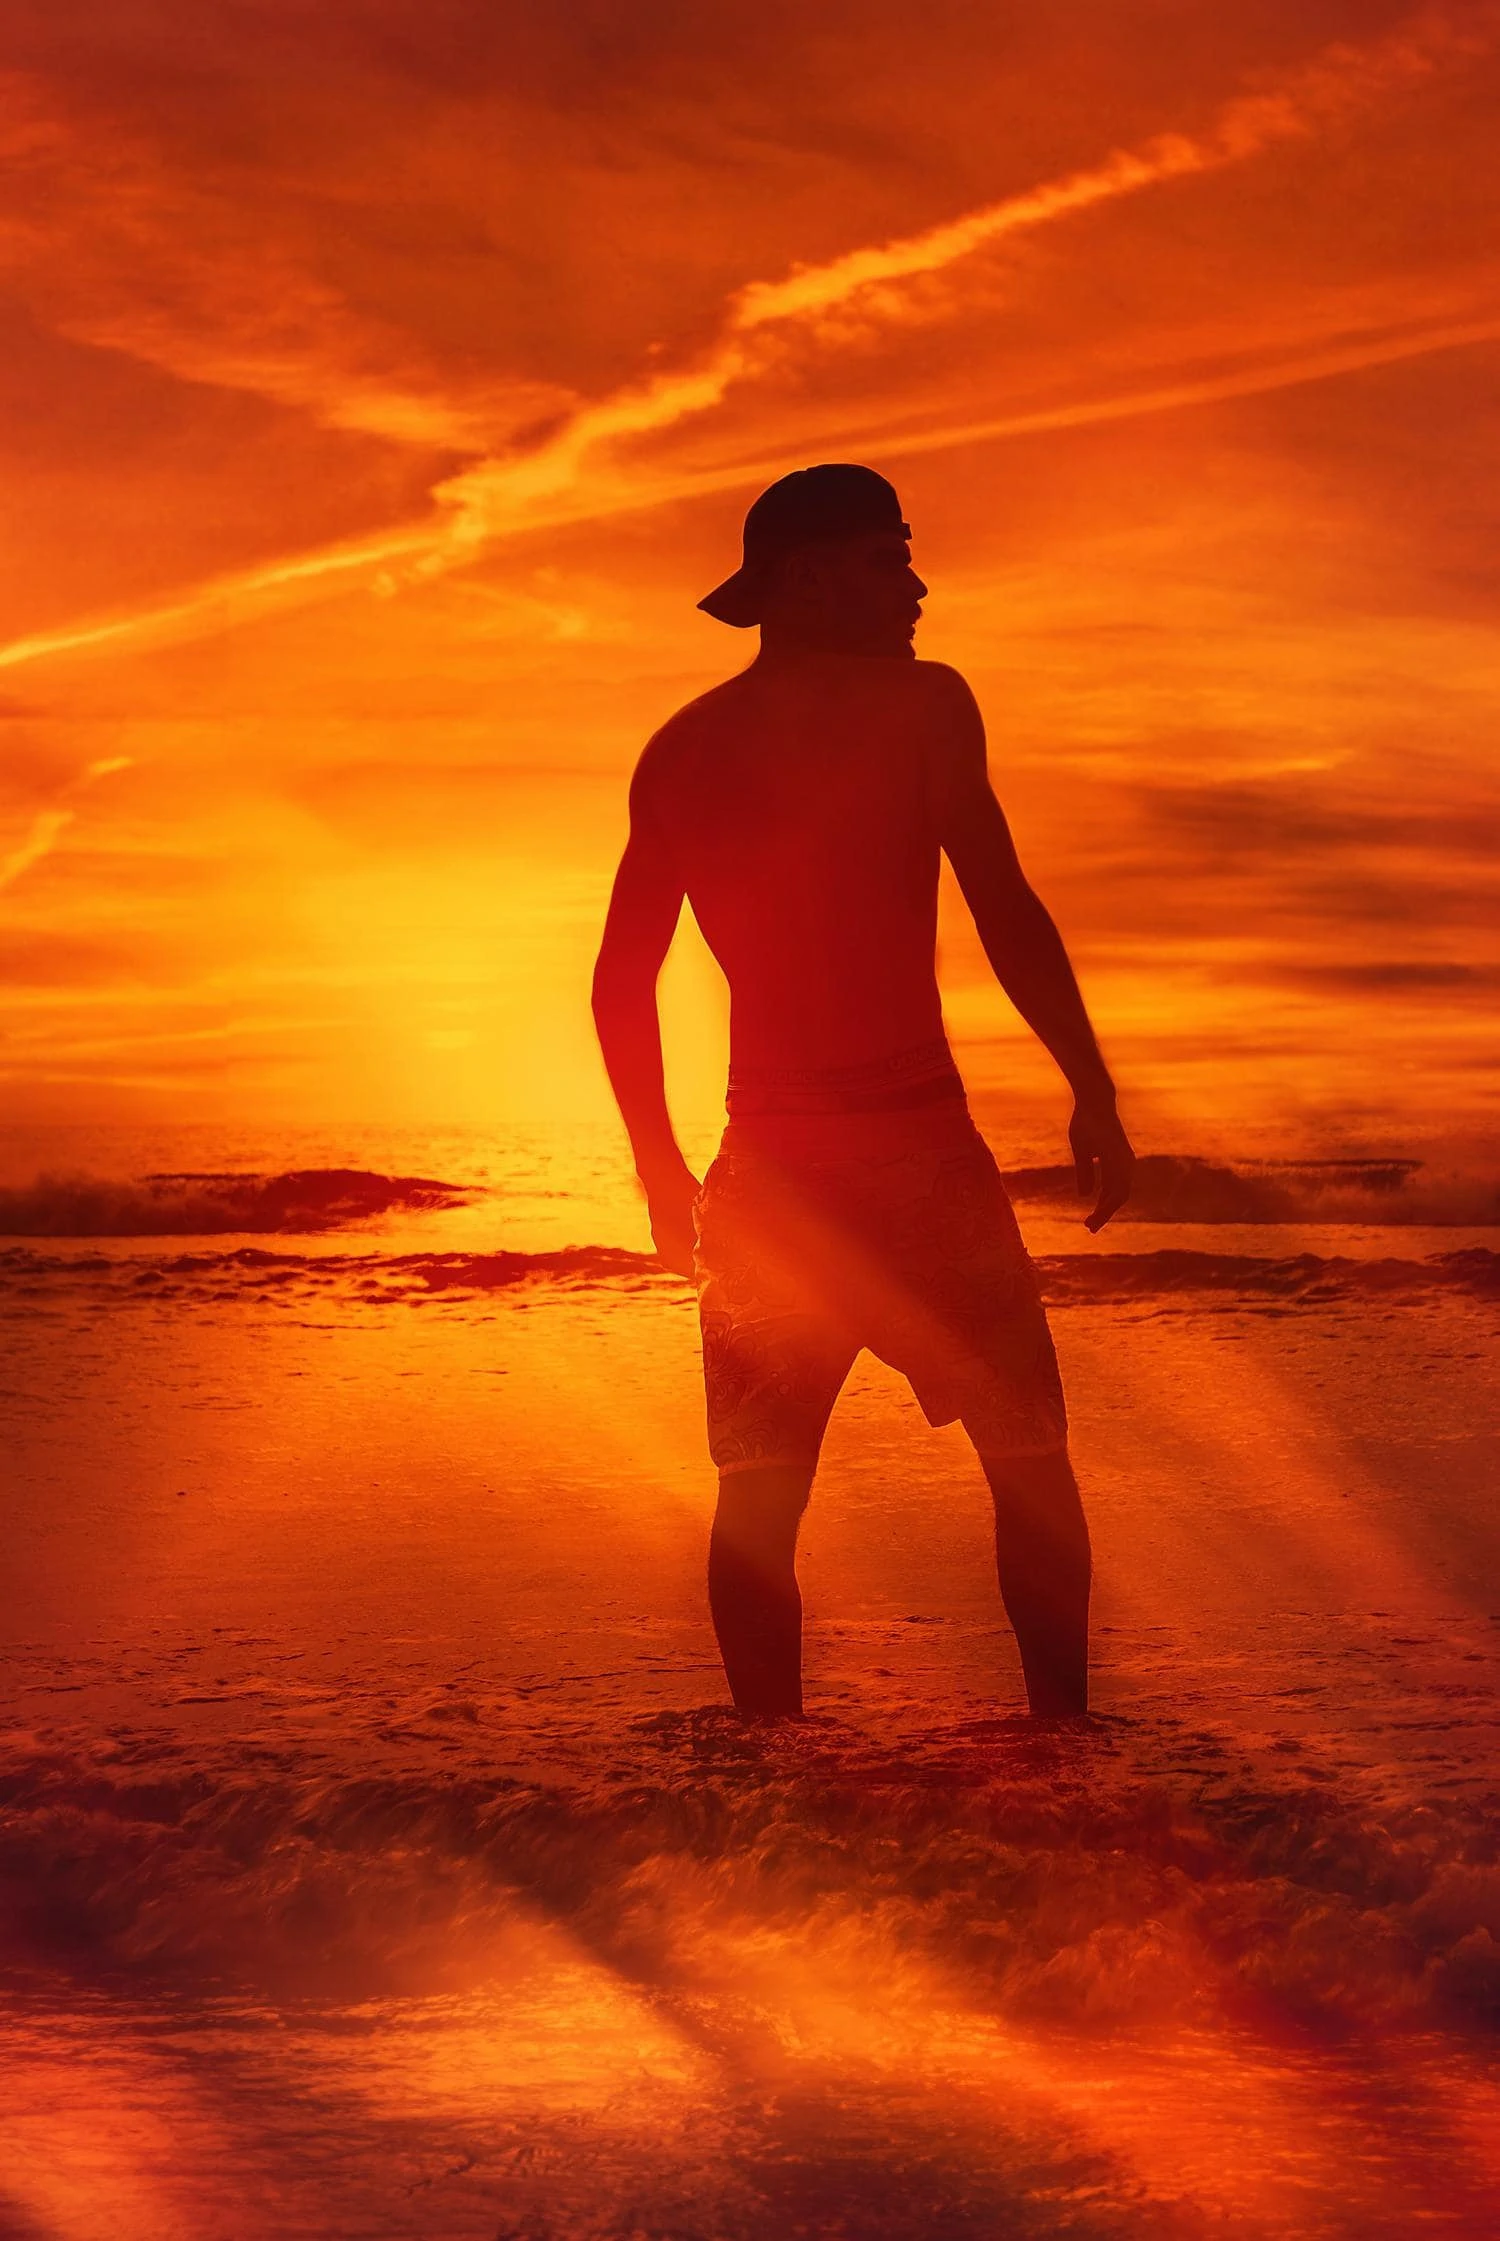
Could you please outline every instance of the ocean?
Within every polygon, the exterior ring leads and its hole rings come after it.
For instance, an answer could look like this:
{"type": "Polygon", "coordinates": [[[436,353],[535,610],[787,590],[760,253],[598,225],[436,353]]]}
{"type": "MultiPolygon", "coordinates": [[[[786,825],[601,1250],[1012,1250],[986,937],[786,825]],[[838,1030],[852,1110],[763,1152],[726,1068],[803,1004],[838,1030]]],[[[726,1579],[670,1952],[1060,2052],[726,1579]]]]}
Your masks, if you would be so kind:
{"type": "Polygon", "coordinates": [[[713,2241],[1027,2237],[1488,2236],[1500,2228],[1500,1512],[1495,1505],[1500,1214],[1493,1182],[1398,1161],[1148,1162],[1137,1214],[1089,1239],[1057,1171],[1004,1158],[1053,1316],[1095,1546],[1095,1717],[1080,1729],[1033,1726],[995,1591],[984,1484],[958,1430],[930,1431],[900,1380],[864,1357],[836,1411],[804,1536],[809,1721],[747,1730],[728,1713],[702,1589],[711,1501],[690,1289],[657,1271],[614,1130],[540,1130],[14,1131],[0,1141],[0,1442],[8,1497],[0,1841],[1,2241],[713,2241]]]}

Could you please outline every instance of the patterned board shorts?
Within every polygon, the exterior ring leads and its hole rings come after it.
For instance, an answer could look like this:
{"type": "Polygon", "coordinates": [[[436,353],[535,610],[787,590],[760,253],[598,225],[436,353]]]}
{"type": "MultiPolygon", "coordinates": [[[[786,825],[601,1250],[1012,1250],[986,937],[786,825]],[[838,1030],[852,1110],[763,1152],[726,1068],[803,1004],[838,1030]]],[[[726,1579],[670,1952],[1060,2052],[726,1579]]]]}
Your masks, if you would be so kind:
{"type": "Polygon", "coordinates": [[[1066,1445],[1066,1413],[1056,1359],[1035,1273],[993,1157],[961,1104],[933,1115],[904,1115],[897,1133],[828,1122],[789,1141],[732,1121],[696,1203],[698,1287],[710,1452],[722,1474],[782,1463],[814,1466],[831,1408],[860,1349],[867,1348],[907,1377],[929,1423],[962,1421],[982,1455],[1053,1453],[1066,1445]]]}

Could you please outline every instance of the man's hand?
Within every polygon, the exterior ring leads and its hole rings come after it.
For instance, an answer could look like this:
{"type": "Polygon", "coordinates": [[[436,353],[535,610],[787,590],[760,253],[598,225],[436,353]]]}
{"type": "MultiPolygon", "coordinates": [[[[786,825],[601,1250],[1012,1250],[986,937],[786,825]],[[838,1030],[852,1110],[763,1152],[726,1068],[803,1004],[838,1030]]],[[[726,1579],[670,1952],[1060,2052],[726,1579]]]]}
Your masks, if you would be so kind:
{"type": "Polygon", "coordinates": [[[693,1256],[695,1237],[693,1206],[700,1186],[686,1164],[666,1178],[654,1177],[646,1183],[648,1211],[653,1240],[658,1257],[666,1269],[690,1279],[694,1276],[693,1256]]]}
{"type": "Polygon", "coordinates": [[[1084,1199],[1095,1190],[1097,1165],[1097,1194],[1095,1206],[1085,1219],[1087,1230],[1096,1234],[1129,1199],[1135,1156],[1111,1099],[1079,1098],[1068,1130],[1079,1194],[1084,1199]]]}

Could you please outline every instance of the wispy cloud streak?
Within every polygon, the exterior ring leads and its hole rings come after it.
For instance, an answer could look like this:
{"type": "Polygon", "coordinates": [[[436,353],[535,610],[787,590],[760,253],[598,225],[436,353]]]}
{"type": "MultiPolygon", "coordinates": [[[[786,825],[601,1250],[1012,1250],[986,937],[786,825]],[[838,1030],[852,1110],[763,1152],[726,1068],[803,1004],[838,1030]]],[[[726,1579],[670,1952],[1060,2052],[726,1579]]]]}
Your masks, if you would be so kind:
{"type": "Polygon", "coordinates": [[[526,458],[481,463],[442,484],[437,495],[455,509],[454,536],[481,541],[525,520],[528,507],[577,481],[588,459],[621,440],[656,433],[721,404],[732,388],[761,371],[760,341],[773,329],[801,326],[816,332],[837,312],[858,304],[878,321],[901,283],[945,272],[999,241],[1174,180],[1243,162],[1275,143],[1313,135],[1326,123],[1431,73],[1441,62],[1475,51],[1476,30],[1457,31],[1444,15],[1423,15],[1387,39],[1364,49],[1334,46],[1271,92],[1231,100],[1204,136],[1162,135],[1088,168],[906,238],[853,251],[817,266],[800,267],[778,282],[752,282],[731,297],[720,338],[697,366],[663,376],[582,409],[545,445],[526,458]]]}
{"type": "Polygon", "coordinates": [[[340,290],[315,273],[305,252],[278,241],[253,198],[219,192],[164,164],[150,141],[118,128],[106,134],[55,113],[46,88],[20,72],[0,72],[0,155],[7,177],[7,205],[0,231],[0,262],[40,318],[66,338],[161,369],[181,381],[254,395],[304,414],[318,425],[461,455],[498,444],[516,430],[572,402],[572,393],[540,382],[478,375],[467,381],[442,366],[418,335],[359,311],[340,290]]]}
{"type": "Polygon", "coordinates": [[[236,572],[197,586],[183,598],[126,614],[28,635],[0,648],[0,669],[25,665],[48,657],[95,650],[116,643],[138,643],[227,626],[307,590],[335,590],[341,578],[431,556],[435,546],[432,525],[416,524],[381,536],[323,548],[254,569],[236,572]]]}
{"type": "Polygon", "coordinates": [[[52,851],[63,832],[74,821],[75,811],[53,808],[36,813],[23,840],[0,861],[0,891],[10,887],[28,870],[52,851]]]}
{"type": "Polygon", "coordinates": [[[1104,398],[885,437],[878,436],[862,446],[869,457],[914,456],[971,443],[1122,420],[1260,394],[1417,358],[1500,340],[1500,314],[1489,318],[1429,326],[1399,334],[1377,336],[1259,363],[1252,368],[1156,385],[1104,398]]]}
{"type": "MultiPolygon", "coordinates": [[[[782,338],[801,334],[827,346],[848,310],[877,325],[914,316],[909,284],[952,272],[994,244],[1170,182],[1243,163],[1276,144],[1316,135],[1328,125],[1493,44],[1497,10],[1487,5],[1455,16],[1428,10],[1388,37],[1362,48],[1336,45],[1268,90],[1230,100],[1201,135],[1164,134],[1079,171],[908,237],[857,249],[775,280],[751,282],[729,298],[718,338],[694,365],[657,375],[576,410],[532,450],[481,460],[437,486],[435,514],[375,538],[352,541],[221,579],[147,610],[30,636],[0,648],[0,669],[89,648],[212,629],[281,602],[331,591],[365,571],[387,570],[421,580],[464,565],[500,538],[734,486],[760,471],[743,465],[688,476],[630,457],[629,446],[712,411],[774,367],[782,338]]],[[[864,441],[871,455],[932,451],[960,444],[1176,409],[1491,339],[1500,331],[1499,319],[1440,323],[1361,337],[1242,369],[1019,414],[864,441]]]]}
{"type": "Polygon", "coordinates": [[[54,851],[63,834],[75,821],[78,812],[66,804],[67,800],[106,777],[130,767],[131,757],[107,757],[90,762],[63,790],[57,801],[34,815],[24,836],[12,850],[0,859],[0,893],[12,886],[28,871],[54,851]]]}

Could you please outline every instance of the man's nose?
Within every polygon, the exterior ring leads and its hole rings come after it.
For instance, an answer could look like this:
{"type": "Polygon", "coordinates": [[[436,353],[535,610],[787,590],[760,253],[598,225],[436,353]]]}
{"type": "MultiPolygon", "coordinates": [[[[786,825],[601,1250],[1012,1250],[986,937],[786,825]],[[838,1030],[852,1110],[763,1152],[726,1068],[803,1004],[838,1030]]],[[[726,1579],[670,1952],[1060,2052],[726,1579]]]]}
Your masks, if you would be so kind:
{"type": "Polygon", "coordinates": [[[909,571],[911,580],[910,587],[917,599],[925,599],[928,595],[928,588],[924,581],[913,570],[909,571]]]}

